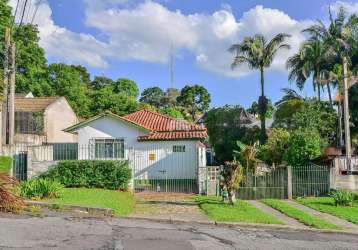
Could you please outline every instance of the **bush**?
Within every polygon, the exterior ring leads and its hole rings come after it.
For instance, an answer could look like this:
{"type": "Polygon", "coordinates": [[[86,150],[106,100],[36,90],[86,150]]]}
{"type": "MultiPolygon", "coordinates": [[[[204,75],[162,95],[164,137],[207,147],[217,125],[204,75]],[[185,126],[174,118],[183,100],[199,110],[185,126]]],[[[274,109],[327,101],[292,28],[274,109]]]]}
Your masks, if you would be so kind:
{"type": "Polygon", "coordinates": [[[337,191],[333,191],[330,196],[333,198],[336,206],[352,206],[355,199],[356,198],[354,193],[344,190],[335,190],[337,191]]]}
{"type": "Polygon", "coordinates": [[[303,166],[308,164],[312,160],[320,156],[321,152],[320,148],[321,140],[319,134],[314,130],[300,129],[292,133],[288,143],[288,147],[284,157],[288,164],[293,167],[298,166],[303,166]]]}
{"type": "Polygon", "coordinates": [[[67,187],[103,188],[115,190],[118,189],[127,189],[131,176],[131,170],[128,165],[128,161],[115,161],[93,160],[77,160],[75,161],[62,161],[56,166],[45,173],[40,177],[56,180],[67,187]]]}
{"type": "Polygon", "coordinates": [[[28,181],[22,182],[20,185],[20,193],[22,197],[30,198],[37,198],[41,199],[46,198],[59,198],[64,187],[63,185],[58,182],[52,180],[46,179],[42,179],[36,178],[38,179],[33,179],[28,181]]]}
{"type": "Polygon", "coordinates": [[[12,164],[12,158],[8,156],[0,156],[0,174],[2,171],[2,173],[6,172],[6,173],[10,171],[12,164]]]}
{"type": "Polygon", "coordinates": [[[0,211],[9,212],[17,212],[21,210],[23,208],[24,204],[23,200],[19,197],[13,193],[13,186],[17,184],[16,180],[15,180],[5,173],[0,173],[0,211]]]}
{"type": "Polygon", "coordinates": [[[266,144],[260,147],[259,158],[269,164],[273,163],[278,165],[282,163],[284,155],[287,149],[290,136],[290,134],[287,130],[280,128],[275,128],[270,131],[268,135],[268,139],[266,144]]]}

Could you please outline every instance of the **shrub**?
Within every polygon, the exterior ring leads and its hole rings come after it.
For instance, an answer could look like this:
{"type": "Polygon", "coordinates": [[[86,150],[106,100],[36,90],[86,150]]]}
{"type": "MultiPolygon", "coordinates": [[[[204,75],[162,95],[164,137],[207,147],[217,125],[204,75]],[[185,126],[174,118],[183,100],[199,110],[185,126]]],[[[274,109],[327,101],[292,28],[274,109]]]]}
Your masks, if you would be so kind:
{"type": "Polygon", "coordinates": [[[6,173],[10,171],[12,164],[12,158],[8,156],[0,156],[0,173],[2,172],[6,172],[6,173]]]}
{"type": "Polygon", "coordinates": [[[62,191],[64,187],[63,185],[58,182],[52,180],[46,179],[41,179],[38,178],[23,182],[20,185],[20,192],[22,197],[30,198],[37,198],[41,199],[46,198],[55,198],[60,197],[62,191]]]}
{"type": "Polygon", "coordinates": [[[330,196],[333,198],[336,206],[352,206],[355,199],[355,194],[351,192],[344,190],[335,190],[337,191],[333,191],[330,196]]]}
{"type": "Polygon", "coordinates": [[[13,188],[15,184],[17,184],[18,183],[7,174],[5,173],[0,173],[0,211],[9,212],[17,212],[22,209],[24,205],[23,201],[20,197],[16,196],[13,192],[13,188]]]}
{"type": "Polygon", "coordinates": [[[287,130],[280,128],[275,128],[270,131],[268,135],[268,139],[266,144],[260,147],[259,158],[269,164],[273,163],[278,165],[282,163],[284,155],[287,149],[290,136],[290,134],[287,130]]]}
{"type": "Polygon", "coordinates": [[[298,166],[302,166],[308,164],[312,160],[320,156],[321,152],[320,148],[321,140],[319,134],[314,130],[300,129],[292,133],[288,143],[288,147],[284,157],[288,164],[293,167],[298,166]]]}
{"type": "Polygon", "coordinates": [[[116,161],[94,160],[79,160],[74,161],[62,161],[56,166],[41,176],[43,178],[47,178],[55,180],[68,187],[104,188],[114,190],[117,189],[127,189],[131,176],[131,170],[128,165],[128,161],[116,161]]]}

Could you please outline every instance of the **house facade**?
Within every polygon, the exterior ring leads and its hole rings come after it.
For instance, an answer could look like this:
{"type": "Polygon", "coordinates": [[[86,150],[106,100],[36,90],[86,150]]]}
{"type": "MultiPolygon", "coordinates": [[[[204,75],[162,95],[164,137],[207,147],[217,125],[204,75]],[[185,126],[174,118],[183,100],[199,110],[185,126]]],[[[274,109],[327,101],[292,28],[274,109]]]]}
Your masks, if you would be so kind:
{"type": "Polygon", "coordinates": [[[145,183],[156,180],[159,184],[146,186],[153,188],[169,188],[161,184],[170,182],[183,183],[195,183],[196,188],[199,168],[206,166],[205,145],[201,142],[207,138],[207,133],[205,128],[182,120],[178,120],[164,115],[147,110],[143,110],[124,116],[119,116],[109,112],[98,115],[64,130],[67,132],[78,136],[78,159],[129,159],[133,168],[134,179],[135,183],[145,183]]]}
{"type": "Polygon", "coordinates": [[[14,104],[15,108],[14,135],[14,144],[19,145],[41,145],[49,143],[77,142],[77,135],[67,133],[62,130],[78,122],[78,118],[67,101],[64,97],[34,97],[30,95],[25,96],[16,96],[14,104]]]}

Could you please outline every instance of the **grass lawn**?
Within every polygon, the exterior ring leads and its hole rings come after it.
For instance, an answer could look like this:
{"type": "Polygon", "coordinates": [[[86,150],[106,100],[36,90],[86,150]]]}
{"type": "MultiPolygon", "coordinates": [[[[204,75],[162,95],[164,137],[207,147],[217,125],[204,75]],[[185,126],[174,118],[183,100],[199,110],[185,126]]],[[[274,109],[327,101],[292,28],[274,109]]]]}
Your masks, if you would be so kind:
{"type": "Polygon", "coordinates": [[[296,219],[302,223],[308,226],[319,229],[340,229],[340,227],[315,216],[313,216],[308,213],[298,209],[282,201],[274,199],[264,199],[266,200],[262,200],[262,202],[271,207],[287,215],[288,216],[296,219]]]}
{"type": "Polygon", "coordinates": [[[270,215],[263,212],[252,205],[242,200],[238,200],[235,205],[226,204],[220,201],[222,199],[215,197],[199,196],[195,199],[198,203],[200,208],[207,214],[210,219],[217,221],[243,222],[250,223],[276,224],[284,224],[273,216],[270,215]]]}
{"type": "Polygon", "coordinates": [[[122,192],[111,190],[98,189],[76,188],[65,188],[61,198],[45,200],[45,201],[62,205],[68,204],[73,205],[80,205],[92,207],[105,208],[110,208],[114,210],[115,215],[119,216],[128,214],[132,212],[134,208],[135,202],[134,198],[132,194],[128,192],[122,192]]]}
{"type": "Polygon", "coordinates": [[[353,223],[358,224],[358,201],[356,201],[352,207],[336,206],[335,206],[333,198],[329,197],[313,197],[311,198],[303,198],[297,199],[298,202],[313,209],[336,216],[340,218],[344,219],[353,223]]]}

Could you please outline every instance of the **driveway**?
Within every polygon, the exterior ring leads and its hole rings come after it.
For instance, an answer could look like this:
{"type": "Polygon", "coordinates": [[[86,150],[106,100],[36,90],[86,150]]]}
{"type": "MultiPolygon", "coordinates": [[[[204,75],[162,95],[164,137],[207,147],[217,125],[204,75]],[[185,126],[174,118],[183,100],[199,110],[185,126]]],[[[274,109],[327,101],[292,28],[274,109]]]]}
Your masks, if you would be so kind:
{"type": "Polygon", "coordinates": [[[44,218],[34,217],[18,217],[0,218],[0,249],[127,249],[137,249],[155,250],[168,249],[172,250],[201,249],[290,249],[358,249],[358,239],[357,235],[330,233],[321,233],[305,231],[273,230],[216,227],[191,224],[179,225],[149,222],[140,220],[111,218],[107,219],[95,218],[86,218],[58,213],[44,218]]]}

